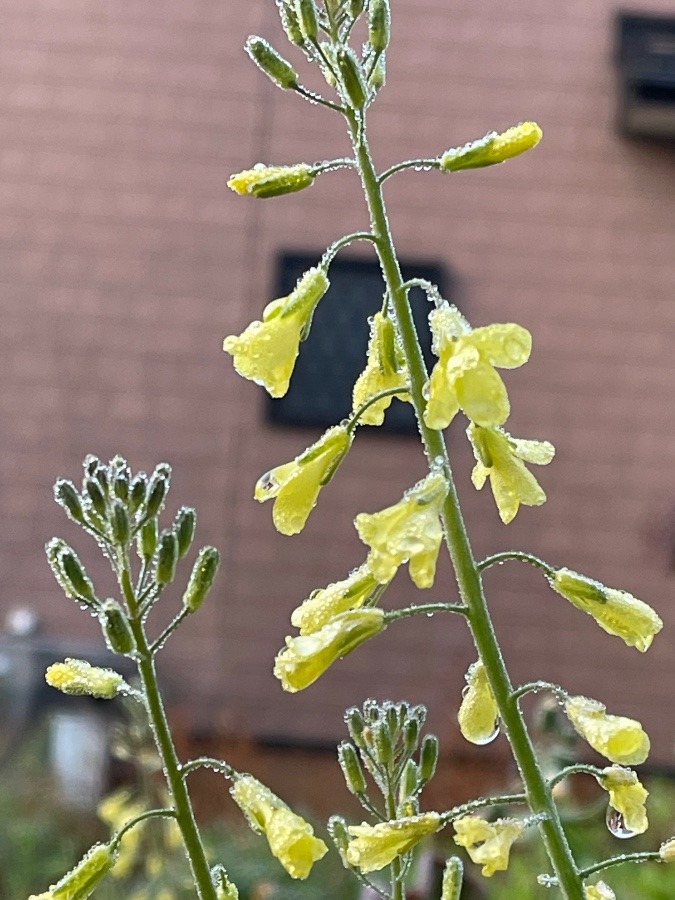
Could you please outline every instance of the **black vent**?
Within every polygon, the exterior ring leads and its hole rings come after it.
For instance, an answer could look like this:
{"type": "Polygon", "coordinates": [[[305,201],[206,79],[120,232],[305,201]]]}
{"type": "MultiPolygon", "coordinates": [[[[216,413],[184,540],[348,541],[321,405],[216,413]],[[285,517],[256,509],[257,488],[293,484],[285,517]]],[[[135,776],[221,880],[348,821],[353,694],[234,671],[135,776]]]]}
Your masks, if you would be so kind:
{"type": "Polygon", "coordinates": [[[620,14],[617,20],[617,59],[619,70],[619,98],[618,121],[620,130],[628,135],[675,140],[675,17],[620,14]]]}

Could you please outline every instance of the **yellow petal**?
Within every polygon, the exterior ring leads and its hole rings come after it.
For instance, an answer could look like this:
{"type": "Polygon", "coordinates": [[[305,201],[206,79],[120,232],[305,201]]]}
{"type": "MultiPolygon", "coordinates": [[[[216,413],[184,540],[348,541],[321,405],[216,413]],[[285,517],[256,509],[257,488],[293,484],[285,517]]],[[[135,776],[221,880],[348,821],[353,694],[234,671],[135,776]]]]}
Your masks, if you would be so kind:
{"type": "Polygon", "coordinates": [[[464,146],[447,150],[442,156],[440,162],[440,171],[458,171],[463,169],[478,168],[494,165],[516,156],[532,148],[538,144],[542,136],[542,129],[535,122],[523,122],[506,130],[502,133],[490,132],[482,138],[466,144],[464,146]]]}
{"type": "Polygon", "coordinates": [[[599,881],[594,885],[585,887],[584,890],[585,896],[585,900],[616,900],[616,896],[613,890],[603,881],[599,881]]]}
{"type": "Polygon", "coordinates": [[[346,579],[329,585],[325,588],[313,592],[291,615],[291,623],[299,629],[301,635],[310,634],[320,629],[336,616],[350,609],[360,608],[380,585],[365,562],[346,579]]]}
{"type": "Polygon", "coordinates": [[[269,166],[259,163],[251,169],[233,174],[227,182],[227,186],[239,195],[250,195],[263,198],[284,194],[301,190],[311,185],[316,177],[311,167],[306,164],[299,164],[291,166],[269,166]]]}
{"type": "Polygon", "coordinates": [[[459,403],[469,419],[479,425],[486,426],[492,426],[501,425],[508,418],[510,407],[507,391],[502,378],[490,364],[481,361],[474,367],[459,378],[456,383],[456,392],[459,403]]]}
{"type": "Polygon", "coordinates": [[[503,368],[516,368],[527,362],[531,353],[532,339],[530,332],[523,327],[514,323],[494,324],[474,329],[467,338],[468,342],[479,350],[482,359],[491,365],[503,368]]]}
{"type": "Polygon", "coordinates": [[[371,825],[364,823],[359,826],[349,826],[348,831],[352,838],[347,846],[346,857],[349,863],[366,873],[379,870],[390,864],[394,859],[410,850],[424,837],[438,830],[443,823],[439,813],[430,812],[415,816],[371,825]]]}
{"type": "Polygon", "coordinates": [[[124,680],[120,674],[110,669],[91,666],[86,660],[68,658],[62,663],[55,663],[48,667],[45,674],[45,679],[49,685],[67,694],[74,695],[86,695],[101,699],[112,699],[119,694],[125,685],[124,680]]]}
{"type": "Polygon", "coordinates": [[[565,704],[566,713],[576,731],[587,741],[591,747],[611,761],[623,765],[637,765],[646,761],[650,748],[650,741],[639,722],[626,717],[607,714],[605,706],[599,702],[582,696],[568,698],[565,704]]]}
{"type": "Polygon", "coordinates": [[[512,844],[524,832],[525,824],[517,819],[499,819],[494,822],[488,822],[477,816],[468,816],[454,821],[456,835],[454,839],[459,846],[465,847],[473,862],[483,866],[481,872],[483,876],[490,877],[497,871],[505,871],[508,867],[509,857],[512,844]]]}

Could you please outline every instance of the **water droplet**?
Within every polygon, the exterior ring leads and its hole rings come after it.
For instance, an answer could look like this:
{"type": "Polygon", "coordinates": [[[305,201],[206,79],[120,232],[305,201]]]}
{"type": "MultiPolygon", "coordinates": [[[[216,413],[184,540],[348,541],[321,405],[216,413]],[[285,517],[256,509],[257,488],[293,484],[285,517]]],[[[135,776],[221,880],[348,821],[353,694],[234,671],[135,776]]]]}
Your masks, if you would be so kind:
{"type": "Polygon", "coordinates": [[[499,736],[500,730],[499,720],[495,720],[494,731],[486,735],[482,736],[471,735],[471,743],[472,743],[478,746],[484,746],[491,743],[499,736]]]}
{"type": "Polygon", "coordinates": [[[622,813],[610,806],[608,806],[606,817],[606,821],[607,827],[611,834],[620,839],[628,839],[634,837],[636,832],[627,827],[622,813]]]}
{"type": "Polygon", "coordinates": [[[547,874],[541,874],[537,876],[537,881],[539,885],[544,886],[550,888],[558,885],[558,877],[547,874]]]}

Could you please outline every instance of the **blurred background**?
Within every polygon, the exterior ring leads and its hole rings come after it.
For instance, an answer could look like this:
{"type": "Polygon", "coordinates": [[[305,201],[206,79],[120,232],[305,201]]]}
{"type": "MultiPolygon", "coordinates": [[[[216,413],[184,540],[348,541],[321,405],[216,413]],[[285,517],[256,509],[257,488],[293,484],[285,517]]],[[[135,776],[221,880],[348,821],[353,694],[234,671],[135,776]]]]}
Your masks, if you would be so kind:
{"type": "MultiPolygon", "coordinates": [[[[94,578],[106,580],[104,565],[52,501],[51,486],[58,475],[78,480],[83,456],[123,454],[136,471],[166,460],[175,468],[168,513],[187,502],[198,510],[198,541],[219,546],[224,560],[216,591],[159,657],[172,717],[185,752],[223,752],[320,818],[346,802],[333,747],[344,736],[343,709],[370,696],[426,703],[445,756],[434,802],[448,806],[510,778],[505,741],[472,749],[460,737],[455,717],[472,649],[462,622],[419,619],[396,625],[300,695],[284,695],[272,675],[272,661],[289,629],[289,613],[313,589],[342,578],[365,558],[352,518],[393,503],[425,471],[425,458],[403,409],[394,410],[386,430],[364,428],[301,535],[291,539],[274,532],[269,510],[252,502],[253,484],[263,472],[292,458],[347,412],[349,390],[365,356],[366,316],[379,304],[382,286],[368,247],[341,255],[289,397],[273,405],[258,387],[237,377],[221,347],[223,336],[240,331],[337,237],[368,225],[355,173],[328,173],[306,192],[268,201],[239,199],[225,187],[228,175],[260,161],[281,164],[342,156],[350,150],[341,118],[277,89],[257,71],[241,48],[249,33],[261,34],[287,53],[273,0],[0,0],[0,275],[2,295],[0,477],[0,668],[2,765],[21,769],[47,758],[61,803],[90,808],[124,773],[110,757],[111,718],[96,703],[55,697],[43,683],[44,665],[68,654],[105,662],[97,623],[63,598],[44,559],[43,544],[55,533],[73,542],[94,578]]],[[[468,481],[473,458],[458,420],[448,432],[453,464],[477,556],[518,547],[632,592],[656,607],[666,625],[646,657],[608,635],[552,592],[534,570],[513,564],[489,571],[486,585],[500,639],[515,681],[543,678],[604,701],[612,711],[641,719],[652,739],[651,769],[662,775],[675,772],[675,720],[672,703],[675,650],[675,421],[673,361],[675,252],[675,8],[671,0],[643,0],[622,11],[610,0],[570,0],[563,4],[510,0],[396,0],[387,82],[370,116],[371,146],[380,168],[409,157],[429,156],[528,118],[540,122],[546,136],[537,150],[497,168],[452,175],[410,171],[390,179],[386,190],[397,248],[409,271],[435,279],[475,326],[513,320],[532,331],[535,350],[528,366],[508,374],[513,435],[553,441],[557,458],[539,477],[550,498],[542,509],[523,509],[506,531],[486,490],[478,495],[468,481]]],[[[219,815],[228,798],[211,776],[198,798],[204,812],[219,815]]],[[[405,572],[386,594],[387,605],[415,600],[405,572]]],[[[454,597],[452,574],[442,565],[430,599],[454,597]]],[[[309,88],[321,89],[320,77],[292,56],[309,88]]],[[[175,611],[167,598],[157,627],[175,611]]]]}

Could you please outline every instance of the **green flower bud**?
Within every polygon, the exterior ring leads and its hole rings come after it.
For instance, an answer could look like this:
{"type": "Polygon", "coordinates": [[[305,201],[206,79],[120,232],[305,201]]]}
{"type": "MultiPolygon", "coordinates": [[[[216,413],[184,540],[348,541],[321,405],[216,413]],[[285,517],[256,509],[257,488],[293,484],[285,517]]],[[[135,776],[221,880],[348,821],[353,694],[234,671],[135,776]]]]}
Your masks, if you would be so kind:
{"type": "Polygon", "coordinates": [[[506,130],[502,133],[490,132],[482,138],[466,144],[464,146],[447,150],[440,159],[440,171],[458,171],[464,169],[485,167],[497,164],[516,156],[536,146],[542,138],[542,129],[535,122],[523,122],[506,130]]]}
{"type": "Polygon", "coordinates": [[[98,482],[104,494],[107,498],[109,494],[109,477],[107,468],[102,463],[95,471],[93,476],[98,482]]]}
{"type": "Polygon", "coordinates": [[[387,48],[390,38],[390,24],[391,18],[389,0],[371,0],[369,11],[369,42],[375,51],[381,53],[387,48]]]}
{"type": "Polygon", "coordinates": [[[375,747],[378,759],[383,765],[392,760],[393,754],[393,746],[391,734],[384,723],[379,723],[374,730],[375,747]]]}
{"type": "Polygon", "coordinates": [[[111,869],[115,862],[115,856],[108,844],[97,844],[89,850],[80,862],[55,885],[51,889],[49,896],[52,900],[86,900],[111,869]]]}
{"type": "Polygon", "coordinates": [[[441,900],[460,900],[462,890],[463,876],[463,864],[460,858],[456,857],[451,857],[447,860],[443,876],[441,900]]]}
{"type": "Polygon", "coordinates": [[[73,483],[64,479],[59,479],[54,486],[54,494],[56,502],[64,508],[71,519],[79,524],[84,524],[84,519],[83,510],[80,496],[73,483]]]}
{"type": "Polygon", "coordinates": [[[70,549],[64,540],[57,538],[52,538],[45,546],[45,550],[50,567],[57,582],[69,599],[74,599],[77,595],[71,583],[66,577],[61,564],[60,557],[61,552],[65,549],[70,549]]]}
{"type": "Polygon", "coordinates": [[[351,743],[344,741],[338,747],[338,760],[342,770],[348,790],[354,795],[365,794],[367,790],[365,776],[356,751],[354,747],[351,743]]]}
{"type": "Polygon", "coordinates": [[[216,548],[207,546],[201,550],[193,568],[183,599],[184,606],[191,612],[195,612],[201,605],[212,586],[220,564],[220,554],[216,548]]]}
{"type": "Polygon", "coordinates": [[[132,514],[136,513],[145,500],[147,489],[147,475],[143,472],[139,472],[130,483],[129,500],[129,507],[132,514]]]}
{"type": "Polygon", "coordinates": [[[111,462],[111,468],[113,473],[112,484],[112,491],[114,496],[126,503],[129,497],[130,479],[130,471],[126,461],[119,457],[111,462]]]}
{"type": "Polygon", "coordinates": [[[170,583],[174,580],[178,558],[178,544],[176,536],[173,530],[167,529],[160,534],[155,571],[155,580],[158,585],[163,586],[170,583]]]}
{"type": "Polygon", "coordinates": [[[228,187],[236,193],[242,196],[252,196],[263,199],[282,195],[302,190],[312,185],[316,176],[315,172],[309,164],[301,163],[289,166],[268,166],[262,163],[257,163],[253,168],[233,174],[227,182],[228,187]]]}
{"type": "Polygon", "coordinates": [[[427,734],[423,741],[420,756],[420,774],[422,782],[426,783],[432,778],[435,773],[439,754],[439,744],[438,739],[435,735],[427,734]]]}
{"type": "Polygon", "coordinates": [[[90,454],[85,457],[83,462],[83,466],[85,477],[92,477],[97,470],[102,466],[100,459],[94,455],[90,454]]]}
{"type": "Polygon", "coordinates": [[[120,546],[126,546],[130,538],[130,525],[127,511],[124,503],[119,500],[113,501],[111,517],[111,530],[113,539],[116,544],[120,546]]]}
{"type": "Polygon", "coordinates": [[[361,66],[354,52],[348,47],[341,47],[336,54],[336,62],[339,70],[345,98],[354,109],[360,109],[365,105],[367,97],[367,91],[361,66]]]}
{"type": "Polygon", "coordinates": [[[183,558],[190,548],[194,537],[196,522],[196,513],[194,509],[189,507],[181,507],[178,511],[174,523],[174,529],[177,536],[179,558],[183,558]]]}
{"type": "Polygon", "coordinates": [[[399,716],[400,708],[399,706],[388,701],[384,701],[383,708],[384,715],[387,727],[392,735],[392,737],[399,727],[399,716]]]}
{"type": "Polygon", "coordinates": [[[404,767],[401,777],[400,783],[399,802],[402,803],[409,798],[415,795],[420,785],[419,772],[418,766],[412,759],[408,759],[404,767]]]}
{"type": "Polygon", "coordinates": [[[99,617],[106,641],[112,651],[121,654],[128,654],[135,650],[136,644],[128,619],[121,607],[112,597],[104,602],[99,617]]]}
{"type": "Polygon", "coordinates": [[[85,478],[84,488],[96,513],[105,520],[108,514],[106,498],[100,482],[97,478],[85,478]]]}
{"type": "Polygon", "coordinates": [[[217,900],[238,900],[239,896],[237,887],[230,881],[225,867],[221,864],[217,864],[211,870],[211,879],[213,884],[216,889],[216,896],[217,900]]]}
{"type": "Polygon", "coordinates": [[[363,738],[363,734],[365,727],[365,723],[361,711],[355,707],[351,707],[345,714],[345,719],[350,735],[356,744],[362,749],[365,745],[363,738]]]}
{"type": "Polygon", "coordinates": [[[246,41],[245,49],[256,64],[273,82],[283,89],[290,89],[298,86],[298,75],[289,63],[265,40],[257,36],[252,36],[246,41]]]}
{"type": "Polygon", "coordinates": [[[315,40],[318,34],[318,20],[316,7],[313,0],[297,0],[296,7],[298,14],[299,22],[302,33],[306,39],[311,41],[315,40]]]}
{"type": "Polygon", "coordinates": [[[158,542],[158,526],[157,519],[153,517],[142,526],[138,534],[137,543],[137,547],[139,556],[146,561],[152,558],[156,550],[158,542]]]}
{"type": "Polygon", "coordinates": [[[86,601],[90,604],[97,605],[98,601],[91,581],[75,552],[67,546],[58,553],[58,559],[65,578],[72,588],[75,596],[79,599],[86,601]]]}
{"type": "Polygon", "coordinates": [[[350,840],[346,822],[342,817],[335,815],[331,816],[327,824],[327,829],[339,853],[345,867],[349,866],[346,857],[347,848],[350,840]]]}
{"type": "Polygon", "coordinates": [[[415,719],[410,719],[405,723],[404,738],[404,751],[406,755],[412,755],[418,744],[420,727],[419,722],[415,719]]]}
{"type": "Polygon", "coordinates": [[[284,2],[280,4],[279,9],[282,26],[290,42],[298,46],[302,46],[304,42],[304,37],[301,30],[297,14],[291,2],[284,2]]]}
{"type": "Polygon", "coordinates": [[[351,18],[356,19],[362,13],[365,6],[365,0],[350,0],[350,5],[349,3],[350,11],[349,9],[351,18]]]}
{"type": "Polygon", "coordinates": [[[156,468],[151,477],[148,489],[146,509],[144,517],[146,520],[158,514],[163,507],[165,499],[169,489],[171,474],[171,467],[166,464],[160,464],[156,468]]]}

